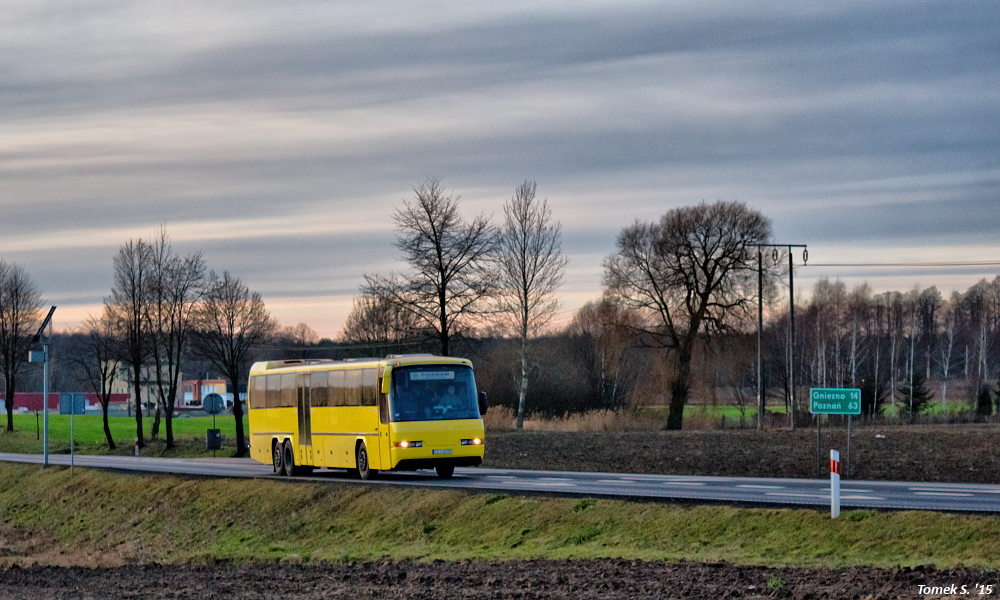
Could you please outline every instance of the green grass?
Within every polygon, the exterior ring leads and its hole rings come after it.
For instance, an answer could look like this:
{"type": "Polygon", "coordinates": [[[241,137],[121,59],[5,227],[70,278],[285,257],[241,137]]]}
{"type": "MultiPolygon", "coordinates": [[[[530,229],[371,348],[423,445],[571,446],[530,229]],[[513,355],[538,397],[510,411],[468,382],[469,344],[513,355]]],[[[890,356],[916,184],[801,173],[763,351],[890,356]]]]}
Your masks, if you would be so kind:
{"type": "MultiPolygon", "coordinates": [[[[713,506],[684,506],[591,499],[551,498],[403,489],[360,483],[291,483],[258,479],[187,479],[175,476],[122,474],[95,470],[1,464],[0,471],[0,529],[30,529],[34,538],[83,556],[113,553],[123,561],[186,563],[210,563],[217,560],[254,561],[333,562],[387,557],[428,560],[620,557],[653,560],[726,561],[743,564],[843,567],[856,565],[905,566],[932,564],[945,569],[959,564],[992,567],[1000,562],[1000,519],[993,517],[914,512],[847,511],[834,521],[825,511],[798,509],[747,509],[713,506]]],[[[0,566],[20,561],[17,554],[0,557],[0,566]]]]}
{"type": "MultiPolygon", "coordinates": [[[[741,414],[739,407],[733,406],[689,405],[685,407],[684,414],[686,417],[693,416],[703,416],[718,419],[724,416],[728,420],[739,421],[741,414]]],[[[748,421],[755,420],[758,412],[758,407],[754,405],[747,405],[744,410],[744,418],[748,421]]],[[[768,411],[784,413],[784,407],[768,407],[768,411]]]]}
{"type": "MultiPolygon", "coordinates": [[[[71,420],[75,452],[87,454],[110,454],[103,428],[103,417],[96,415],[70,415],[48,414],[49,453],[68,453],[70,448],[71,420]]],[[[144,453],[181,457],[212,456],[212,451],[207,450],[207,430],[213,427],[213,416],[176,418],[171,421],[177,449],[165,453],[166,421],[161,419],[158,442],[150,443],[144,453]]],[[[0,432],[0,452],[31,453],[43,453],[44,416],[28,414],[14,414],[14,433],[0,432]]],[[[115,454],[133,454],[137,430],[135,417],[109,417],[109,426],[118,449],[115,454]]],[[[235,418],[231,415],[215,416],[215,427],[221,430],[223,448],[216,454],[235,453],[235,418]]],[[[154,418],[143,416],[143,437],[148,441],[154,418]]],[[[244,434],[248,432],[247,419],[244,415],[244,434]]]]}
{"type": "MultiPolygon", "coordinates": [[[[739,422],[741,415],[740,407],[725,405],[712,406],[708,405],[695,404],[685,406],[684,417],[700,417],[717,420],[725,417],[727,422],[739,422]]],[[[956,398],[948,400],[947,415],[955,415],[970,411],[970,405],[968,400],[961,400],[956,398]]],[[[945,415],[940,398],[935,398],[921,416],[932,416],[939,417],[945,415]]],[[[745,407],[743,415],[746,422],[755,422],[758,412],[758,407],[752,403],[745,407]]],[[[886,401],[883,413],[884,417],[893,418],[901,416],[899,410],[886,401]]],[[[767,411],[772,413],[785,414],[787,409],[783,406],[768,406],[767,411]]],[[[665,407],[661,412],[664,419],[666,415],[665,407]]],[[[808,404],[804,408],[808,413],[808,404]]]]}

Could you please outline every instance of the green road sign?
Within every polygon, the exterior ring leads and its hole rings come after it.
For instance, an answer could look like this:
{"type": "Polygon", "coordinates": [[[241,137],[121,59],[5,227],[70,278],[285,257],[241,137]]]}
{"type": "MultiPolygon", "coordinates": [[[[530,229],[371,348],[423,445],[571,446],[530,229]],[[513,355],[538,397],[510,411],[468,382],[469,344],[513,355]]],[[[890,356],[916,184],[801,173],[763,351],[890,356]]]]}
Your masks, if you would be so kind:
{"type": "Polygon", "coordinates": [[[815,388],[810,388],[810,414],[833,414],[856,415],[861,414],[861,389],[815,388]]]}

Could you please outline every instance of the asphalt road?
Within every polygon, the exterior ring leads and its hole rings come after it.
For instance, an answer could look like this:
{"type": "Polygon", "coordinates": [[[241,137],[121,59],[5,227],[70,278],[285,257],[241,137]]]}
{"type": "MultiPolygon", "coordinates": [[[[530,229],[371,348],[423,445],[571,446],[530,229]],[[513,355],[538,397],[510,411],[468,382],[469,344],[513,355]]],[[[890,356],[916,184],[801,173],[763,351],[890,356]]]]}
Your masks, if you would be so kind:
{"type": "MultiPolygon", "coordinates": [[[[364,482],[350,478],[345,471],[319,470],[306,479],[319,482],[337,482],[355,485],[387,485],[567,496],[590,496],[637,500],[706,502],[761,505],[791,505],[830,506],[830,480],[712,477],[510,470],[479,468],[459,468],[452,479],[440,479],[431,471],[419,471],[415,473],[383,473],[375,480],[364,482]]],[[[861,481],[843,480],[841,484],[841,508],[872,508],[975,512],[1000,512],[1000,485],[981,485],[861,481]]],[[[263,465],[248,459],[214,458],[187,459],[77,455],[71,460],[75,466],[147,472],[158,472],[225,477],[261,477],[276,478],[270,465],[263,465]]],[[[43,456],[0,453],[0,461],[43,464],[43,456]]],[[[48,455],[49,465],[71,465],[70,455],[48,455]]]]}

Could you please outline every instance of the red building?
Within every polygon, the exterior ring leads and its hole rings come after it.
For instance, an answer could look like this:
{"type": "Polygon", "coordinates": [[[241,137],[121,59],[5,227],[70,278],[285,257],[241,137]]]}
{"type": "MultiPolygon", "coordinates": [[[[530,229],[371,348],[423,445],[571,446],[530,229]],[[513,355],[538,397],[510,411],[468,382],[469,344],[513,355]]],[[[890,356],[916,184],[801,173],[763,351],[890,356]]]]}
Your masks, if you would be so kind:
{"type": "Polygon", "coordinates": [[[199,379],[197,380],[188,380],[182,381],[181,392],[181,402],[178,403],[178,408],[193,407],[201,407],[204,397],[212,393],[220,394],[227,402],[231,403],[232,399],[232,395],[227,392],[227,385],[225,379],[199,379]]]}
{"type": "MultiPolygon", "coordinates": [[[[15,392],[13,412],[38,412],[43,410],[43,392],[15,392]]],[[[91,392],[83,393],[88,411],[100,409],[100,400],[98,394],[91,392]]],[[[60,410],[60,399],[62,394],[58,392],[50,392],[48,396],[48,410],[54,412],[60,410]]],[[[123,405],[129,402],[129,394],[111,394],[111,405],[123,405]]],[[[0,400],[5,400],[5,393],[0,392],[0,400]]]]}

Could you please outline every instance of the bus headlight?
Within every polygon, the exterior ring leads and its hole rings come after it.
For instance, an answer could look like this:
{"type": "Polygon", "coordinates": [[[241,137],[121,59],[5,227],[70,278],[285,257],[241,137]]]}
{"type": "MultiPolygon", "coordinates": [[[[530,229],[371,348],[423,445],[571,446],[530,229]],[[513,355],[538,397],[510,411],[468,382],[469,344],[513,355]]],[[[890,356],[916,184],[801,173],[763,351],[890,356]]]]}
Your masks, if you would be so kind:
{"type": "Polygon", "coordinates": [[[404,440],[395,443],[395,446],[401,448],[417,448],[422,447],[422,441],[410,441],[404,440]]]}
{"type": "Polygon", "coordinates": [[[468,445],[481,445],[483,441],[479,438],[475,438],[471,439],[461,439],[461,445],[465,446],[468,445]]]}

